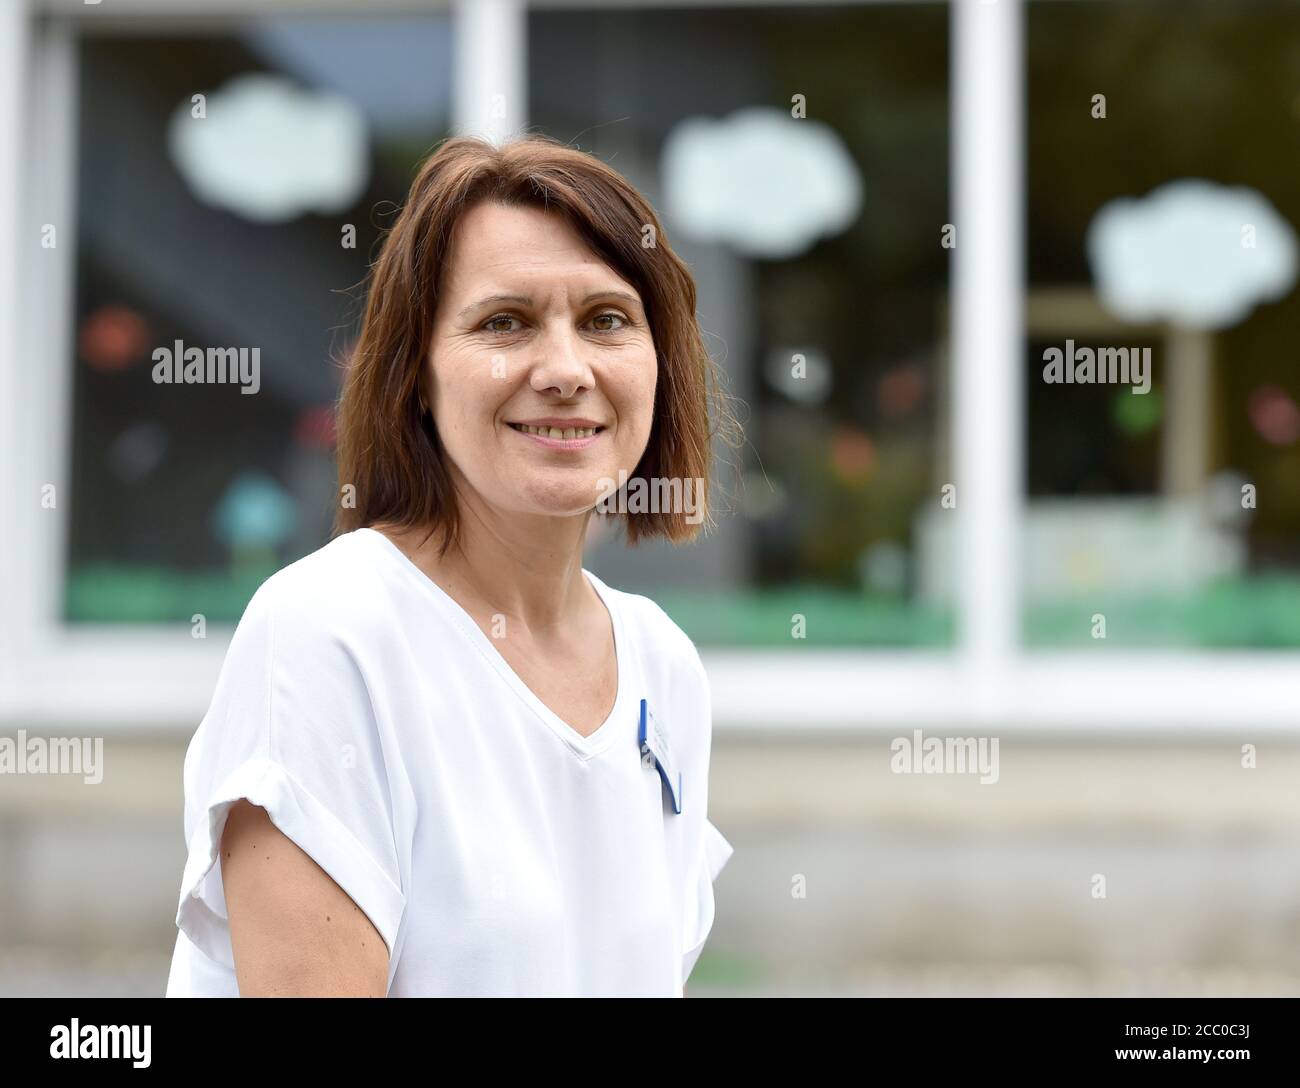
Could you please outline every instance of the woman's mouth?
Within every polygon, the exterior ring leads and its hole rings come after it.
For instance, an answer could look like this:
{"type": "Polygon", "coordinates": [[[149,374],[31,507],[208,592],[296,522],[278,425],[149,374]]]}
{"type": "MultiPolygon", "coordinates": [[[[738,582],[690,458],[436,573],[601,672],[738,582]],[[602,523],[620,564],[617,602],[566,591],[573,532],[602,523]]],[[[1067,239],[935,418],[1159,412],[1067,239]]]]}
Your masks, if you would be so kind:
{"type": "Polygon", "coordinates": [[[533,442],[551,449],[568,450],[580,450],[592,445],[604,431],[605,427],[595,425],[566,427],[557,425],[516,423],[510,422],[510,428],[533,442]]]}

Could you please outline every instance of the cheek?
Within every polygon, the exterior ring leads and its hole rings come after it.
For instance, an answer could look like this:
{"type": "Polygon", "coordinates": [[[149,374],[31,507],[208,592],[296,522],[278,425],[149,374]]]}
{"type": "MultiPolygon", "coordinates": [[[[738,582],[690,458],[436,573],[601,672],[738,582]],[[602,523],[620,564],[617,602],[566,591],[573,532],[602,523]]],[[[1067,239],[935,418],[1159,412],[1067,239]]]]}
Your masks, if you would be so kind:
{"type": "Polygon", "coordinates": [[[493,426],[494,414],[503,399],[502,383],[478,375],[469,367],[448,366],[434,371],[433,384],[435,403],[434,420],[445,447],[459,459],[474,459],[490,448],[484,440],[486,431],[493,426]]]}
{"type": "Polygon", "coordinates": [[[643,368],[629,385],[619,412],[620,419],[626,422],[629,444],[635,443],[637,448],[634,452],[639,455],[647,442],[652,427],[657,383],[657,365],[652,358],[648,365],[643,368]]]}

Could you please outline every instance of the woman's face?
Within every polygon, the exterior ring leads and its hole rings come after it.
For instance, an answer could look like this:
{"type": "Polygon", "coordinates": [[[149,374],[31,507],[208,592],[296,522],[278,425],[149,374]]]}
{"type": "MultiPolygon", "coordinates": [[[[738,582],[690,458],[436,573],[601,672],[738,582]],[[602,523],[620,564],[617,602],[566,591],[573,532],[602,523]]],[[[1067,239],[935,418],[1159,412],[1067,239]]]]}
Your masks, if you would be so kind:
{"type": "Polygon", "coordinates": [[[454,467],[482,501],[506,513],[573,516],[589,511],[622,470],[630,475],[646,449],[651,427],[657,375],[656,350],[638,292],[592,253],[562,216],[527,207],[509,207],[489,202],[476,205],[461,217],[451,247],[435,319],[428,374],[434,423],[454,467]]]}

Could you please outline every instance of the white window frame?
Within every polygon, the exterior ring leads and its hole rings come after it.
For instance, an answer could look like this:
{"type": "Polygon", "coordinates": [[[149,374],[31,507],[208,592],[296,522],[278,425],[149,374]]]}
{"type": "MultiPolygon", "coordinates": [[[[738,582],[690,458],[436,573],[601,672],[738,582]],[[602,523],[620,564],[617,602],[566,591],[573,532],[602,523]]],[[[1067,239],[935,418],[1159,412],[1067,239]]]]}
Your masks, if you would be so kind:
{"type": "MultiPolygon", "coordinates": [[[[1022,379],[1024,266],[1023,11],[1022,0],[951,0],[952,215],[960,240],[952,255],[952,448],[960,563],[955,646],[943,651],[828,649],[706,650],[718,732],[893,734],[901,729],[1167,734],[1290,733],[1300,726],[1300,651],[1029,651],[1020,642],[1019,551],[1023,516],[1022,379]]],[[[76,74],[71,47],[73,30],[83,19],[154,28],[166,20],[190,27],[266,11],[264,0],[6,0],[0,4],[0,183],[21,179],[0,189],[0,237],[16,240],[0,252],[0,454],[7,519],[0,537],[0,725],[188,733],[206,709],[231,629],[210,627],[207,640],[191,639],[189,625],[71,627],[61,622],[70,424],[76,74]],[[47,221],[59,226],[58,250],[41,251],[36,230],[47,221]],[[61,506],[42,510],[41,486],[55,483],[61,506]],[[53,13],[64,21],[38,34],[37,16],[53,13]]],[[[456,48],[455,128],[499,136],[522,127],[526,115],[526,9],[619,7],[623,1],[454,0],[450,6],[473,51],[456,48]],[[487,104],[499,92],[514,112],[503,121],[487,104]]],[[[356,13],[356,4],[342,0],[279,0],[277,12],[356,13]]],[[[366,11],[431,11],[449,6],[434,0],[387,0],[366,11]]]]}

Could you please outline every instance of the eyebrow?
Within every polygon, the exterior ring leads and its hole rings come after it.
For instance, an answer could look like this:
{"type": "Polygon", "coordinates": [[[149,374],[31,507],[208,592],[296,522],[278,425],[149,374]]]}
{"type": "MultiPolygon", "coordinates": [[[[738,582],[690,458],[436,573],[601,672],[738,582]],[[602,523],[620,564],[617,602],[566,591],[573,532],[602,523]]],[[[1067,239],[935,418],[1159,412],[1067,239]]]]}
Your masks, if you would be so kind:
{"type": "MultiPolygon", "coordinates": [[[[458,314],[458,318],[464,317],[469,313],[482,307],[510,302],[531,306],[534,300],[529,296],[505,294],[496,294],[478,300],[463,308],[458,314]]],[[[641,304],[640,300],[633,295],[617,290],[603,290],[591,293],[580,301],[580,305],[586,305],[598,299],[619,299],[639,308],[641,304]]]]}

